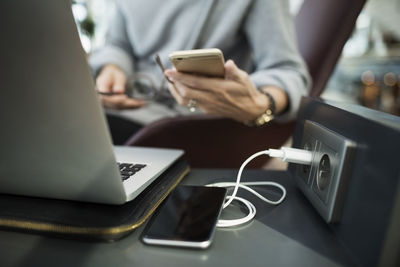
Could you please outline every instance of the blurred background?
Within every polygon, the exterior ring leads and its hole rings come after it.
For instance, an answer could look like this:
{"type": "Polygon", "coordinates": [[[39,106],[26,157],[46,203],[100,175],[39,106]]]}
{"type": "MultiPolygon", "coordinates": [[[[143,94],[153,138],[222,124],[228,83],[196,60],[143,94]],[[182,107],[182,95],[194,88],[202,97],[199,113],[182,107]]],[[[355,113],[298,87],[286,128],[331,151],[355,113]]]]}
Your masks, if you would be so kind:
{"type": "MultiPolygon", "coordinates": [[[[358,18],[353,34],[344,47],[341,58],[322,96],[325,99],[358,104],[395,115],[400,116],[400,0],[369,0],[358,18]]],[[[104,43],[104,38],[113,5],[113,0],[74,0],[72,6],[83,46],[87,53],[104,43]]],[[[290,0],[291,6],[291,12],[295,15],[301,6],[303,0],[290,0]]]]}

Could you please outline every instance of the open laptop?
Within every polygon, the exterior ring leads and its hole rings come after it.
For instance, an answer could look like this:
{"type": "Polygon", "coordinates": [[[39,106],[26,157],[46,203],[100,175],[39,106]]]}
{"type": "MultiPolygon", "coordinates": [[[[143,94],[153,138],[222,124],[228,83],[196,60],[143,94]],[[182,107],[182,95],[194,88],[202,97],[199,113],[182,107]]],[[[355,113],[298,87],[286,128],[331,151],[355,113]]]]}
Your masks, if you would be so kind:
{"type": "Polygon", "coordinates": [[[2,35],[0,45],[0,124],[0,192],[14,194],[112,204],[121,204],[133,199],[184,153],[180,150],[126,147],[113,147],[103,112],[78,34],[71,10],[71,0],[43,0],[37,1],[15,0],[1,0],[0,5],[0,31],[2,35]],[[117,161],[123,163],[125,170],[122,177],[117,161]]]}

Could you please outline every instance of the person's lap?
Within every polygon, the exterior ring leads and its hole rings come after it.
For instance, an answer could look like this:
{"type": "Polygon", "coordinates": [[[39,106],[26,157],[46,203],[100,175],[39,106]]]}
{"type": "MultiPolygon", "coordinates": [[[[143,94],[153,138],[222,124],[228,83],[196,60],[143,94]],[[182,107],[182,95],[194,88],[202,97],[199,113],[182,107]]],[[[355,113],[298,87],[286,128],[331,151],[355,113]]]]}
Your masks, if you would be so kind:
{"type": "Polygon", "coordinates": [[[107,110],[106,115],[112,137],[114,145],[123,145],[133,135],[140,129],[146,125],[163,118],[168,117],[174,117],[180,115],[198,114],[202,112],[197,109],[194,113],[189,111],[187,107],[183,107],[178,105],[169,106],[153,101],[149,101],[146,106],[138,109],[126,110],[107,110]]]}
{"type": "Polygon", "coordinates": [[[143,125],[118,114],[110,113],[106,113],[106,116],[109,129],[111,134],[112,140],[114,145],[124,145],[128,139],[144,126],[143,125]]]}

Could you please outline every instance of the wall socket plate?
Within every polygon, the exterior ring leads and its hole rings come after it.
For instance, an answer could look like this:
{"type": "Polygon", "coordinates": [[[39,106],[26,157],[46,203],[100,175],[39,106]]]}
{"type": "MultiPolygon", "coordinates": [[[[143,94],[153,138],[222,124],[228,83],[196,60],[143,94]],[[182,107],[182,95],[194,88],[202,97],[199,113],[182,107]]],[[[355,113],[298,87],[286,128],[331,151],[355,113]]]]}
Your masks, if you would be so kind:
{"type": "Polygon", "coordinates": [[[356,143],[333,131],[315,122],[306,120],[301,141],[301,148],[309,150],[313,152],[313,159],[311,165],[296,165],[295,179],[299,187],[324,219],[329,223],[339,222],[342,210],[348,182],[351,174],[353,160],[356,148],[356,143]]]}

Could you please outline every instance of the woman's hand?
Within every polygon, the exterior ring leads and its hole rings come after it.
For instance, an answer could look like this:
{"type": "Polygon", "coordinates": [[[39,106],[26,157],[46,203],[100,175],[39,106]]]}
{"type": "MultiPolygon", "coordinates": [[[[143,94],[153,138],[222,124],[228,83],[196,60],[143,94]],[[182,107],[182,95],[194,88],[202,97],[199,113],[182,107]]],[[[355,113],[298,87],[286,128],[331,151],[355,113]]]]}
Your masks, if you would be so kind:
{"type": "Polygon", "coordinates": [[[141,107],[147,103],[145,101],[128,97],[125,93],[127,80],[126,76],[122,70],[117,66],[112,64],[108,64],[103,67],[100,72],[96,79],[96,84],[98,92],[99,91],[102,103],[105,107],[115,109],[133,109],[141,107]]]}
{"type": "MultiPolygon", "coordinates": [[[[169,84],[169,90],[179,104],[187,106],[191,100],[196,100],[196,106],[202,109],[205,113],[209,114],[220,115],[231,118],[244,123],[252,121],[265,112],[270,105],[268,97],[259,91],[252,82],[246,72],[238,68],[232,60],[228,60],[225,64],[225,79],[219,78],[207,77],[181,73],[173,69],[166,70],[165,73],[169,78],[173,80],[174,84],[169,84]]],[[[275,87],[272,89],[283,91],[275,87]]]]}

